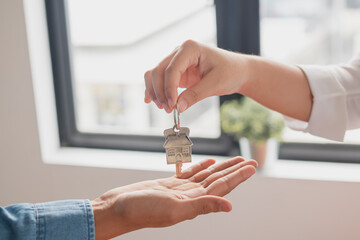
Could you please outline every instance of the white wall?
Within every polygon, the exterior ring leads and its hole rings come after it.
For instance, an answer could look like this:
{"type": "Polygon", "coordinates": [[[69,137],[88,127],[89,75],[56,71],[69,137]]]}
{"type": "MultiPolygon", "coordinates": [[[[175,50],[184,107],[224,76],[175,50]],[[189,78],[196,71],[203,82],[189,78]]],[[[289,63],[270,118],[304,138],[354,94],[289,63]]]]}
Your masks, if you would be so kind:
{"type": "MultiPolygon", "coordinates": [[[[93,198],[110,188],[142,180],[165,177],[170,174],[161,172],[66,166],[44,164],[41,158],[28,53],[22,0],[0,0],[0,205],[22,202],[37,202],[71,198],[93,198]]],[[[148,229],[124,235],[121,239],[248,239],[360,239],[360,184],[322,181],[275,179],[258,174],[236,189],[227,197],[233,204],[233,212],[226,214],[217,214],[202,216],[194,220],[179,224],[173,227],[162,229],[148,229]]]]}

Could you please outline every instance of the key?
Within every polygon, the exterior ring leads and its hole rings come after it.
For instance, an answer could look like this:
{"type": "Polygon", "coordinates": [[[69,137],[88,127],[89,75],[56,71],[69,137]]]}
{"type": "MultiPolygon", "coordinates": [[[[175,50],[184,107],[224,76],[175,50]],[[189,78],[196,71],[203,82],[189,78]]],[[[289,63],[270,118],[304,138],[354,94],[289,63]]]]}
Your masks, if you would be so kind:
{"type": "Polygon", "coordinates": [[[175,126],[172,128],[164,130],[164,135],[166,139],[164,146],[166,150],[166,154],[167,164],[176,164],[176,174],[178,177],[181,175],[181,171],[182,163],[191,162],[191,148],[193,144],[189,137],[190,130],[186,127],[181,127],[178,131],[175,126]]]}
{"type": "Polygon", "coordinates": [[[164,148],[166,149],[166,158],[168,164],[176,164],[176,175],[179,177],[181,174],[182,163],[191,162],[191,148],[193,144],[189,137],[190,132],[189,128],[185,127],[180,127],[180,118],[179,107],[177,103],[177,107],[174,111],[174,123],[175,123],[173,128],[167,129],[163,132],[166,140],[164,144],[164,148]]]}

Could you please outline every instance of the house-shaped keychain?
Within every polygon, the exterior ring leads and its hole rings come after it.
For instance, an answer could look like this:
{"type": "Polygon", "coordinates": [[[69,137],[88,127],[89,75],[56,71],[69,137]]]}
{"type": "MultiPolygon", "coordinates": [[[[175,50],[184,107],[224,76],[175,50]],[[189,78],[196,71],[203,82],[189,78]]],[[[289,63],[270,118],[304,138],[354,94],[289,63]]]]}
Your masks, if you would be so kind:
{"type": "Polygon", "coordinates": [[[188,137],[190,132],[189,128],[183,127],[181,127],[179,131],[180,132],[175,132],[173,128],[165,130],[164,133],[166,140],[164,144],[164,148],[166,149],[167,163],[170,164],[182,163],[187,162],[191,162],[191,147],[193,144],[189,137],[188,137]]]}

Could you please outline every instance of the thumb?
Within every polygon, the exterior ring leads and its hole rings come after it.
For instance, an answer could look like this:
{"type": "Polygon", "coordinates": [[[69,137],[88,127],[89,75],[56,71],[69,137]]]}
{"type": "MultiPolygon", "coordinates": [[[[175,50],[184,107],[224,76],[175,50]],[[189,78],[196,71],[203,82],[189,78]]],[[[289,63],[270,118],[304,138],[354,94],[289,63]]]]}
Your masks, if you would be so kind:
{"type": "Polygon", "coordinates": [[[221,197],[215,196],[203,196],[201,197],[195,198],[193,199],[185,200],[184,205],[183,211],[181,211],[181,218],[184,219],[192,219],[199,215],[208,214],[208,213],[217,212],[227,212],[231,211],[232,207],[231,203],[227,200],[221,197]]]}
{"type": "Polygon", "coordinates": [[[208,97],[213,96],[217,87],[216,84],[216,79],[213,73],[211,72],[210,72],[204,76],[198,83],[194,85],[182,92],[178,99],[179,109],[180,113],[184,112],[187,109],[194,104],[208,97]]]}

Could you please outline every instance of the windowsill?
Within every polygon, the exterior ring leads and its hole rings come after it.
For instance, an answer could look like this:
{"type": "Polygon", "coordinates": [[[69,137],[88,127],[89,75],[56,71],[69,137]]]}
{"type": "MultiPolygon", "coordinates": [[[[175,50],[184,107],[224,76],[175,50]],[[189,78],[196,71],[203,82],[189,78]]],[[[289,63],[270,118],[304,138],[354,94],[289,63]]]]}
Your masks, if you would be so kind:
{"type": "Polygon", "coordinates": [[[360,182],[360,164],[346,163],[317,162],[288,160],[276,160],[268,166],[258,172],[262,175],[266,177],[288,179],[313,180],[325,181],[348,182],[360,182]]]}
{"type": "MultiPolygon", "coordinates": [[[[126,169],[148,171],[171,172],[175,172],[175,165],[166,165],[166,157],[165,153],[155,152],[130,151],[118,150],[94,149],[81,148],[61,147],[58,150],[43,157],[43,161],[48,164],[72,165],[77,166],[82,166],[106,168],[126,169]]],[[[217,161],[222,161],[228,158],[222,156],[192,155],[192,163],[186,163],[183,165],[183,169],[187,168],[192,164],[199,162],[204,159],[209,158],[213,158],[217,161]]]]}
{"type": "MultiPolygon", "coordinates": [[[[290,179],[309,180],[329,181],[348,182],[360,182],[360,164],[328,162],[310,161],[289,160],[285,159],[278,160],[278,148],[276,140],[272,139],[267,143],[267,159],[263,168],[258,171],[262,176],[272,178],[290,179]]],[[[246,141],[242,140],[241,144],[242,148],[245,147],[242,151],[245,156],[249,155],[248,149],[246,141]]]]}
{"type": "MultiPolygon", "coordinates": [[[[44,163],[51,164],[80,166],[106,168],[127,169],[143,171],[153,171],[175,173],[175,165],[166,165],[165,153],[147,152],[131,151],[111,150],[76,148],[64,147],[53,153],[43,157],[44,163]]],[[[270,178],[309,180],[329,181],[344,182],[360,182],[360,164],[338,163],[283,160],[269,161],[264,168],[257,171],[258,176],[270,178]]],[[[191,165],[207,158],[212,158],[219,162],[227,159],[230,157],[219,156],[193,155],[192,163],[184,164],[183,169],[187,168],[191,165]]]]}

